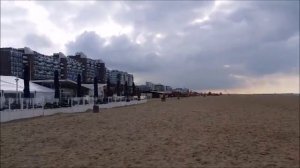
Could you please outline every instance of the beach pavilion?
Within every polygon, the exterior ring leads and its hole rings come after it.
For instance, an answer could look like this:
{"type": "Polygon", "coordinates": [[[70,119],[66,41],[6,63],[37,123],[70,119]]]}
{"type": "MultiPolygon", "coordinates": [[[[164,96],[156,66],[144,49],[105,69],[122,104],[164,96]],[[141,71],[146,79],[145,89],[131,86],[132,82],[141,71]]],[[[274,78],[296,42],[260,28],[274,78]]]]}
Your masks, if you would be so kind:
{"type": "MultiPolygon", "coordinates": [[[[14,98],[18,97],[19,98],[23,97],[24,84],[24,80],[20,78],[13,76],[0,76],[0,86],[1,98],[14,98]]],[[[30,81],[29,84],[29,86],[31,97],[38,98],[54,99],[54,90],[37,84],[30,81]]]]}
{"type": "MultiPolygon", "coordinates": [[[[77,83],[71,80],[65,79],[60,79],[59,81],[60,87],[61,97],[76,97],[77,95],[77,83]]],[[[54,81],[53,79],[49,79],[47,80],[32,80],[33,83],[49,88],[54,89],[54,81]]],[[[83,83],[81,86],[82,95],[83,97],[89,95],[90,88],[85,86],[83,83]]]]}

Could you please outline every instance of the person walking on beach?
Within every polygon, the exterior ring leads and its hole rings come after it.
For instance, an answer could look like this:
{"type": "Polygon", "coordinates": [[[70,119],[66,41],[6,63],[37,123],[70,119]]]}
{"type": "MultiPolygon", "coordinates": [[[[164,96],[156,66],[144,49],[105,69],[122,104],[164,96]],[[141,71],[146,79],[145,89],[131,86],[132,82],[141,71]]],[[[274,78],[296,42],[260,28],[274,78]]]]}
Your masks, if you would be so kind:
{"type": "Polygon", "coordinates": [[[166,97],[164,93],[161,99],[162,102],[165,102],[166,101],[166,97]]]}

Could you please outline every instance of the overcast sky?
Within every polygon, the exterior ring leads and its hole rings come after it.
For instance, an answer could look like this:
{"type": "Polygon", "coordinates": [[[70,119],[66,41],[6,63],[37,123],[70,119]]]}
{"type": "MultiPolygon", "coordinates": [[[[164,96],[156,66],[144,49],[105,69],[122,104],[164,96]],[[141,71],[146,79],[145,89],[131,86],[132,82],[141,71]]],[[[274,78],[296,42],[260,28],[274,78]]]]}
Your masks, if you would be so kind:
{"type": "Polygon", "coordinates": [[[299,92],[299,1],[191,1],[187,2],[171,1],[152,1],[144,2],[124,1],[120,2],[116,1],[111,2],[105,1],[61,1],[1,1],[1,47],[14,47],[19,48],[27,46],[43,54],[50,55],[56,52],[62,52],[69,55],[82,50],[89,57],[103,60],[108,68],[122,70],[134,74],[136,84],[142,84],[146,81],[165,84],[174,87],[185,87],[199,91],[214,91],[248,93],[266,93],[299,92]]]}

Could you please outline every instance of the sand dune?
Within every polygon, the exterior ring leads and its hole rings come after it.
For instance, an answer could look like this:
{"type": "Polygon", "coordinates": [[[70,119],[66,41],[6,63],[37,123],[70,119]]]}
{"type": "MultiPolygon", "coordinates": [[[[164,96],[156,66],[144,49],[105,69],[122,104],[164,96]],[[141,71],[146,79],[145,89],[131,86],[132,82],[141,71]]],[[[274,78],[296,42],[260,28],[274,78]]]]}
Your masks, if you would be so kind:
{"type": "Polygon", "coordinates": [[[151,100],[145,104],[103,110],[99,113],[64,114],[12,122],[1,124],[1,168],[10,167],[135,167],[256,167],[299,167],[299,95],[224,95],[217,97],[195,97],[178,99],[167,99],[166,103],[159,100],[151,100]]]}

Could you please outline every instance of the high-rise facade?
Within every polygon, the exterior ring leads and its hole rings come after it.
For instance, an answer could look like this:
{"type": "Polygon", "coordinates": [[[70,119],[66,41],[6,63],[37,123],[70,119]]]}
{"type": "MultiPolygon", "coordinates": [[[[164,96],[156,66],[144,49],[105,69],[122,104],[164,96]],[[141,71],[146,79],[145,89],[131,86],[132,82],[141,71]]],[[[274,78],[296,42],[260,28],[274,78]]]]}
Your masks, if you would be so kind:
{"type": "Polygon", "coordinates": [[[105,84],[106,82],[106,77],[107,79],[106,74],[106,70],[105,63],[104,62],[100,62],[99,65],[99,71],[98,69],[99,76],[98,74],[99,78],[98,79],[99,83],[105,84]]]}
{"type": "Polygon", "coordinates": [[[173,90],[171,86],[165,86],[165,91],[172,91],[173,90]]]}
{"type": "Polygon", "coordinates": [[[146,87],[147,85],[148,89],[149,87],[152,92],[155,88],[155,84],[151,82],[146,82],[146,87]]]}
{"type": "Polygon", "coordinates": [[[30,80],[34,80],[53,79],[54,77],[54,71],[57,70],[60,74],[60,64],[59,59],[54,57],[41,54],[28,48],[22,48],[24,49],[19,49],[23,54],[24,57],[27,58],[28,61],[25,63],[23,64],[29,66],[30,74],[30,80]]]}
{"type": "Polygon", "coordinates": [[[103,61],[101,60],[95,60],[88,58],[87,57],[84,53],[80,52],[79,52],[74,55],[76,56],[68,56],[73,59],[74,59],[82,64],[83,68],[82,77],[83,75],[83,82],[86,83],[93,83],[94,77],[97,77],[99,83],[104,83],[105,76],[103,75],[106,75],[105,65],[103,61]]]}
{"type": "Polygon", "coordinates": [[[128,79],[127,83],[128,81],[128,86],[132,87],[131,86],[133,85],[134,79],[132,74],[128,74],[127,79],[128,79]]]}
{"type": "Polygon", "coordinates": [[[12,48],[1,48],[0,63],[0,75],[10,76],[14,76],[22,78],[23,76],[23,67],[24,69],[23,61],[24,59],[26,62],[27,58],[25,58],[23,59],[23,53],[20,51],[16,49],[12,48]]]}
{"type": "Polygon", "coordinates": [[[122,72],[121,71],[115,70],[111,70],[109,71],[109,75],[110,83],[113,85],[117,85],[117,83],[120,79],[120,84],[124,83],[122,81],[122,74],[121,76],[122,72]]]}
{"type": "Polygon", "coordinates": [[[126,72],[121,71],[117,70],[111,70],[109,76],[111,84],[116,85],[119,80],[121,85],[125,85],[126,81],[129,87],[131,87],[133,84],[134,79],[132,74],[129,74],[126,72]]]}
{"type": "Polygon", "coordinates": [[[165,91],[165,86],[161,84],[157,84],[154,86],[154,90],[157,91],[165,91]]]}
{"type": "Polygon", "coordinates": [[[106,81],[110,80],[110,70],[106,68],[106,76],[105,81],[108,82],[106,81]]]}
{"type": "Polygon", "coordinates": [[[43,55],[26,47],[18,49],[12,48],[1,48],[0,67],[0,75],[15,76],[22,78],[24,66],[29,66],[30,74],[30,80],[54,79],[54,71],[58,69],[61,79],[67,79],[77,81],[78,74],[81,74],[82,78],[82,82],[87,83],[93,83],[95,77],[97,77],[99,83],[106,83],[107,76],[106,71],[105,63],[101,60],[95,60],[88,58],[82,53],[78,53],[74,56],[70,56],[66,57],[63,53],[55,53],[51,56],[43,55]]]}
{"type": "Polygon", "coordinates": [[[83,68],[82,64],[74,59],[67,57],[62,53],[55,53],[54,52],[53,57],[59,58],[60,62],[60,67],[61,71],[60,75],[61,79],[68,79],[73,81],[77,81],[77,77],[79,73],[82,77],[83,68]]]}
{"type": "Polygon", "coordinates": [[[12,48],[1,48],[0,66],[1,68],[0,75],[16,76],[22,78],[23,78],[23,70],[25,66],[28,66],[30,71],[30,79],[37,79],[35,80],[44,79],[53,79],[54,77],[54,71],[56,70],[60,71],[59,62],[59,60],[54,58],[50,56],[43,55],[30,49],[25,47],[25,48],[18,49],[12,48]]]}

